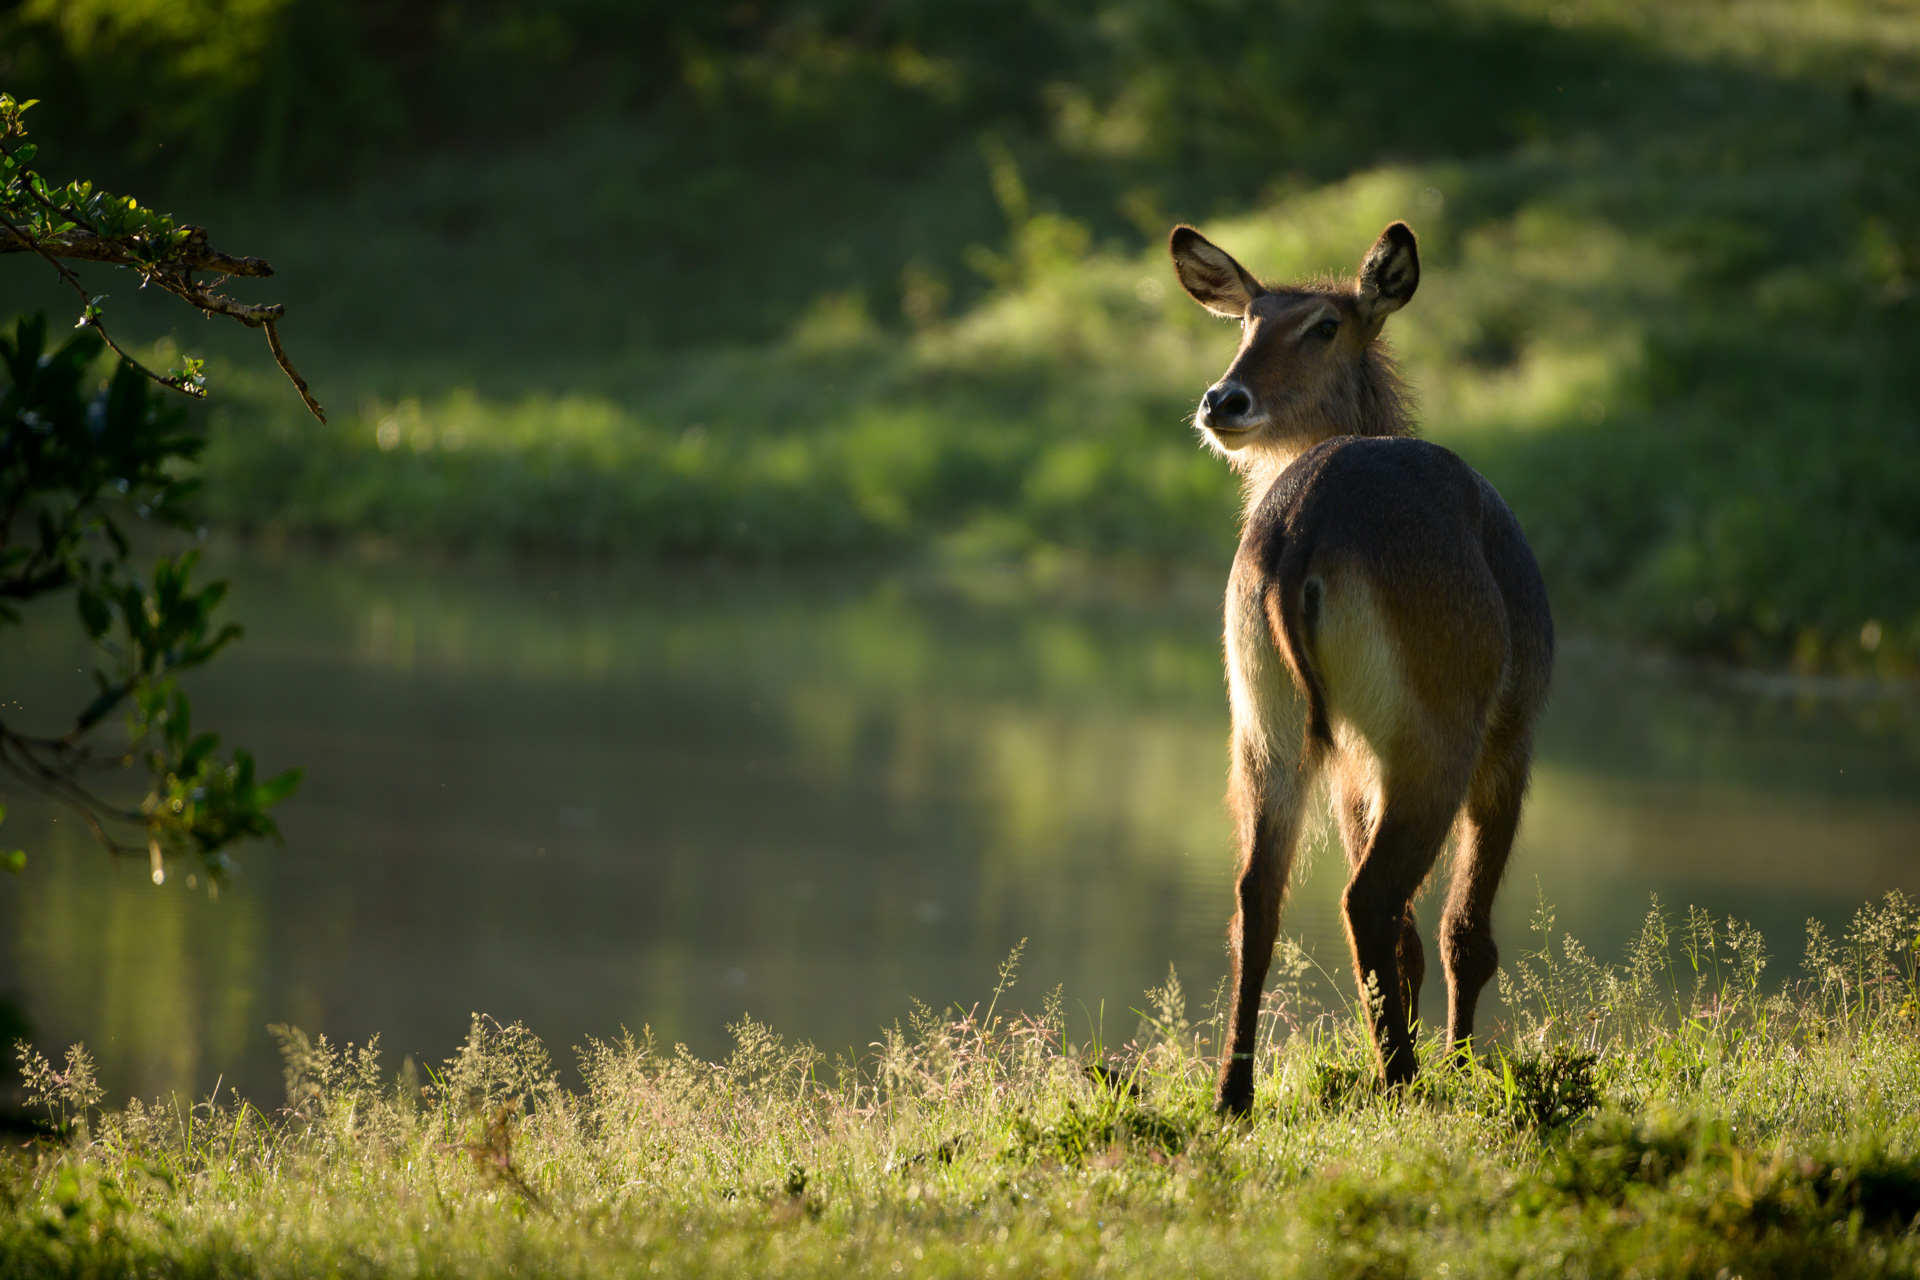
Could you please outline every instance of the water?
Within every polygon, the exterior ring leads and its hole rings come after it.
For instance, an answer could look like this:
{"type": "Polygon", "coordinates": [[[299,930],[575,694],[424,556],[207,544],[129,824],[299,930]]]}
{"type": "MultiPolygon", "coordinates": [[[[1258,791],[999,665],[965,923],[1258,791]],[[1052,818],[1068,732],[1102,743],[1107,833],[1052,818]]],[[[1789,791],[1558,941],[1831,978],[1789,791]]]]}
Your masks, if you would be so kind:
{"type": "MultiPolygon", "coordinates": [[[[1231,865],[1222,795],[1226,722],[1211,592],[1136,593],[1129,605],[1069,606],[863,580],[571,570],[553,566],[428,566],[256,555],[220,563],[249,636],[194,682],[198,719],[254,749],[267,769],[304,764],[307,782],[281,812],[286,846],[250,848],[216,900],[182,873],[155,888],[144,864],[111,863],[58,811],[7,794],[6,842],[31,851],[28,873],[0,883],[0,986],[26,1009],[42,1048],[85,1040],[116,1093],[207,1092],[219,1080],[270,1103],[280,1093],[271,1022],[359,1042],[378,1032],[390,1063],[445,1058],[476,1011],[526,1023],[559,1051],[630,1027],[716,1055],[743,1014],[838,1052],[861,1051],[913,1007],[984,1000],[1011,948],[1027,940],[1013,1001],[1033,1008],[1061,984],[1074,1038],[1126,1039],[1145,990],[1175,967],[1198,1005],[1222,975],[1231,865]]],[[[1539,897],[1601,955],[1618,955],[1653,894],[1753,920],[1769,934],[1777,973],[1796,962],[1807,917],[1841,928],[1856,907],[1891,888],[1920,893],[1920,712],[1902,695],[1832,699],[1752,695],[1573,645],[1562,659],[1526,824],[1499,911],[1499,938],[1514,957],[1539,897]]],[[[28,628],[25,663],[0,675],[0,699],[53,711],[78,705],[83,681],[64,606],[28,628]]],[[[1346,984],[1335,906],[1345,864],[1322,834],[1284,922],[1346,984]]]]}

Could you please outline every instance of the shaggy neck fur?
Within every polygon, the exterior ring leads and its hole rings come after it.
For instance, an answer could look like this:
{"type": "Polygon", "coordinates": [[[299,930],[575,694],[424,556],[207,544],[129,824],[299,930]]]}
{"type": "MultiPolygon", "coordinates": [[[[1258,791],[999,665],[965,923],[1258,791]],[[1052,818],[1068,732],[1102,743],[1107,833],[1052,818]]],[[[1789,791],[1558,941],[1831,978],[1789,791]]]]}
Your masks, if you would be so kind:
{"type": "Polygon", "coordinates": [[[1275,479],[1305,452],[1323,441],[1341,436],[1408,437],[1415,434],[1408,391],[1382,341],[1377,338],[1366,347],[1358,361],[1350,367],[1337,389],[1317,402],[1290,405],[1257,440],[1225,456],[1243,478],[1243,515],[1250,512],[1275,479]]]}

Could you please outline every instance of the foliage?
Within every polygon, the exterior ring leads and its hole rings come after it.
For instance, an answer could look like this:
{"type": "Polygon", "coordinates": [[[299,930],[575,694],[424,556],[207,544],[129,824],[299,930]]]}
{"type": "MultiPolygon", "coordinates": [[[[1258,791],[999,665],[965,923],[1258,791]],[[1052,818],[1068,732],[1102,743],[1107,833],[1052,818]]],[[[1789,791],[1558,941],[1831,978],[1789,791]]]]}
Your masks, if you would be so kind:
{"type": "Polygon", "coordinates": [[[223,523],[297,534],[759,560],[882,555],[991,560],[1048,575],[1102,557],[1217,561],[1232,540],[1233,486],[1179,425],[1231,344],[1170,290],[1159,242],[1173,219],[1199,220],[1257,269],[1279,278],[1347,269],[1386,219],[1408,217],[1422,236],[1423,293],[1389,328],[1423,403],[1425,430],[1495,479],[1531,534],[1564,621],[1719,660],[1894,676],[1920,665],[1920,460],[1912,350],[1920,336],[1920,191],[1905,160],[1920,146],[1920,27],[1909,7],[1779,6],[1759,0],[1454,0],[1426,7],[1389,3],[1012,0],[981,6],[792,2],[712,7],[444,3],[399,19],[360,5],[161,6],[100,0],[16,11],[18,84],[77,105],[47,128],[237,175],[303,183],[299,200],[231,214],[327,290],[301,300],[317,355],[355,410],[331,429],[254,402],[215,422],[210,497],[223,523]]]}
{"type": "MultiPolygon", "coordinates": [[[[82,298],[78,335],[48,351],[45,317],[20,318],[0,346],[9,384],[0,401],[0,629],[21,622],[20,606],[74,586],[81,627],[110,661],[93,674],[98,691],[62,736],[33,736],[0,722],[0,771],[72,807],[111,853],[146,853],[158,884],[168,854],[189,854],[216,877],[225,866],[224,848],[239,839],[279,834],[265,811],[295,788],[298,771],[258,782],[247,751],[222,761],[217,734],[193,732],[190,704],[175,675],[203,664],[240,633],[233,624],[213,630],[212,613],[226,592],[222,582],[194,590],[189,581],[198,551],[160,558],[146,582],[129,567],[134,547],[124,526],[128,512],[152,527],[192,528],[187,499],[200,485],[191,474],[204,440],[183,430],[183,414],[155,404],[149,382],[195,397],[206,395],[201,360],[190,358],[164,376],[130,358],[106,331],[101,303],[62,258],[112,264],[195,306],[265,330],[273,355],[317,420],[325,417],[282,349],[274,327],[285,308],[239,303],[214,291],[221,279],[272,274],[266,263],[211,250],[204,231],[81,180],[56,186],[32,167],[39,148],[25,140],[24,114],[37,103],[0,92],[0,252],[36,255],[82,298]],[[97,766],[122,767],[143,763],[154,785],[136,811],[102,796],[82,775],[97,766]],[[102,720],[125,706],[129,746],[102,759],[89,737],[102,720]],[[118,358],[113,373],[95,395],[86,387],[105,346],[118,358]],[[111,826],[139,826],[145,846],[125,844],[111,826]]],[[[9,869],[22,869],[24,850],[4,854],[9,869]]]]}
{"type": "Polygon", "coordinates": [[[577,0],[535,6],[510,0],[447,0],[399,9],[362,0],[261,0],[243,5],[191,0],[157,6],[143,0],[28,0],[0,18],[0,44],[13,50],[10,76],[67,105],[63,141],[104,140],[122,157],[185,168],[194,175],[310,182],[324,172],[362,169],[374,147],[404,136],[414,148],[447,140],[526,135],[568,114],[666,107],[699,119],[745,111],[757,117],[744,131],[734,122],[720,130],[728,142],[754,144],[763,130],[793,139],[831,121],[848,149],[897,157],[908,149],[902,125],[924,124],[958,103],[976,120],[1003,112],[1009,93],[1032,100],[1090,6],[991,0],[963,14],[920,2],[878,8],[845,0],[785,0],[729,7],[577,0]]]}
{"type": "MultiPolygon", "coordinates": [[[[81,228],[102,238],[123,241],[130,264],[153,270],[184,246],[190,234],[166,215],[142,207],[135,199],[96,190],[91,182],[82,179],[55,186],[30,167],[40,151],[36,144],[17,142],[0,157],[0,209],[10,229],[37,245],[53,242],[81,228]]],[[[8,96],[0,96],[0,123],[8,140],[25,137],[24,112],[38,103],[33,99],[20,104],[8,96]]]]}
{"type": "Polygon", "coordinates": [[[1750,987],[1738,962],[1759,939],[1692,911],[1679,927],[1656,907],[1626,966],[1597,965],[1543,920],[1529,968],[1560,1004],[1524,999],[1512,1039],[1483,1066],[1449,1060],[1430,1037],[1424,1075],[1409,1094],[1317,1096],[1314,1083],[1367,1051],[1357,1021],[1322,1015],[1262,1037],[1256,1114],[1250,1123],[1216,1121],[1209,1109],[1211,1017],[1190,1024],[1175,982],[1155,994],[1133,1040],[1104,1058],[1068,1042],[1057,994],[1037,1016],[1004,1012],[1010,969],[987,1010],[920,1010],[860,1060],[831,1060],[745,1022],[726,1061],[704,1062],[641,1033],[579,1051],[579,1088],[567,1088],[543,1046],[521,1028],[476,1017],[465,1045],[440,1066],[388,1075],[375,1042],[357,1049],[286,1031],[289,1101],[282,1111],[222,1098],[103,1107],[80,1049],[63,1070],[24,1050],[34,1096],[67,1135],[8,1168],[0,1213],[0,1259],[9,1274],[504,1274],[1315,1275],[1914,1275],[1920,1268],[1912,1226],[1920,1212],[1919,1044],[1911,1011],[1915,905],[1897,896],[1871,908],[1795,982],[1772,992],[1750,987]],[[1520,1080],[1583,1077],[1598,1109],[1535,1125],[1508,1107],[1520,1080]],[[1871,983],[1836,990],[1834,968],[1856,961],[1871,983]]]}
{"type": "MultiPolygon", "coordinates": [[[[328,428],[254,401],[214,415],[209,502],[223,524],[278,534],[782,561],[874,556],[993,562],[1048,578],[1094,558],[1217,563],[1233,542],[1234,483],[1181,425],[1232,341],[1172,289],[1158,241],[1174,217],[1193,219],[1277,279],[1346,270],[1386,219],[1408,217],[1422,235],[1423,293],[1388,329],[1422,402],[1424,429],[1495,479],[1527,527],[1569,626],[1730,661],[1893,675],[1920,663],[1920,450],[1912,449],[1920,190],[1907,180],[1920,88],[1911,15],[1856,6],[1790,12],[1771,6],[1456,0],[1434,9],[1292,0],[1253,11],[1145,0],[1101,10],[1010,3],[959,23],[924,5],[859,8],[762,6],[753,22],[647,48],[643,89],[602,115],[565,105],[467,148],[427,131],[421,160],[275,208],[256,233],[328,291],[300,300],[317,357],[354,408],[328,428]],[[540,272],[475,271],[538,249],[540,272]]],[[[560,58],[642,59],[615,40],[560,58]]]]}
{"type": "MultiPolygon", "coordinates": [[[[72,587],[81,625],[106,660],[94,673],[96,692],[64,735],[31,736],[0,719],[0,769],[30,788],[51,794],[77,811],[111,851],[148,855],[159,880],[166,854],[186,854],[217,874],[227,846],[243,838],[278,834],[266,811],[294,788],[297,771],[257,782],[251,757],[242,749],[223,760],[217,734],[193,732],[189,699],[178,686],[177,675],[205,663],[240,633],[237,626],[214,627],[213,613],[225,593],[224,583],[195,588],[190,579],[198,551],[160,557],[146,578],[131,568],[137,526],[192,528],[187,500],[198,485],[186,472],[204,442],[182,429],[182,413],[158,404],[147,378],[122,361],[98,389],[90,385],[103,351],[100,337],[84,330],[49,351],[44,317],[21,319],[0,343],[9,384],[0,396],[0,630],[21,622],[22,606],[72,587]],[[136,764],[148,771],[153,787],[136,809],[101,796],[86,774],[136,764]],[[125,709],[127,747],[101,754],[92,733],[113,713],[125,709]],[[141,843],[125,845],[118,827],[138,828],[141,843]]],[[[16,850],[9,862],[17,871],[25,856],[16,850]]]]}
{"type": "Polygon", "coordinates": [[[38,145],[25,142],[24,114],[37,100],[20,101],[0,92],[0,253],[36,253],[83,299],[79,326],[92,328],[123,362],[155,382],[196,398],[206,395],[201,361],[191,358],[165,376],[144,368],[116,343],[105,329],[101,295],[93,295],[61,258],[106,262],[138,273],[142,288],[153,285],[184,300],[208,315],[220,314],[265,331],[273,355],[312,414],[324,423],[325,415],[283,350],[275,328],[285,309],[278,304],[243,304],[215,291],[227,278],[272,275],[270,266],[257,258],[239,258],[211,249],[204,228],[177,225],[170,216],[140,206],[137,200],[96,190],[91,182],[78,179],[56,187],[30,166],[38,154],[38,145]],[[216,278],[212,285],[196,278],[196,272],[212,272],[216,278]]]}

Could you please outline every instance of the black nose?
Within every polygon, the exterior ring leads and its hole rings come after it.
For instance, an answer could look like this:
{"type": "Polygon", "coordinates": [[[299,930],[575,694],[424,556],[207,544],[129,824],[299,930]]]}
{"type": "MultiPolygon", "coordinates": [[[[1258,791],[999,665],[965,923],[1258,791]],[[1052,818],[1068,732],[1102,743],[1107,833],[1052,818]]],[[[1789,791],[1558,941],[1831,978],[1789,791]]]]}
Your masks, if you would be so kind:
{"type": "Polygon", "coordinates": [[[1252,403],[1249,394],[1238,385],[1222,384],[1209,389],[1203,401],[1209,417],[1233,419],[1245,416],[1251,411],[1252,403]]]}

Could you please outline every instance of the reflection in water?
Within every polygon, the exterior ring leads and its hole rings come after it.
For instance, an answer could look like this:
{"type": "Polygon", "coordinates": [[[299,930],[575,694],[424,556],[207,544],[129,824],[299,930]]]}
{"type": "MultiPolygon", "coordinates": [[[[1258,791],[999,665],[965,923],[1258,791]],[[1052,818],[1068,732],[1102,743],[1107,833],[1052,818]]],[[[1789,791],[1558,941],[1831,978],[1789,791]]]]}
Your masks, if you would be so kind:
{"type": "MultiPolygon", "coordinates": [[[[230,564],[249,637],[198,680],[198,711],[277,768],[301,762],[308,782],[284,811],[285,849],[253,848],[216,902],[178,876],[156,889],[141,866],[108,866],[70,821],[9,796],[8,838],[34,853],[27,875],[0,885],[0,980],[25,1000],[44,1048],[84,1038],[118,1091],[209,1090],[216,1078],[270,1100],[279,1075],[265,1025],[282,1021],[431,1060],[451,1051],[472,1009],[526,1022],[558,1048],[642,1025],[712,1055],[742,1012],[829,1049],[863,1048],[917,998],[936,1004],[979,998],[1012,945],[1028,938],[1021,990],[1029,1001],[1063,983],[1076,1034],[1129,1035],[1142,991],[1175,965],[1193,993],[1209,992],[1221,974],[1231,871],[1223,806],[1225,711],[1212,606],[1080,610],[933,599],[892,584],[383,567],[295,558],[230,564]]],[[[1756,920],[1787,967],[1809,914],[1837,924],[1871,894],[1920,887],[1920,718],[1899,701],[1809,707],[1734,695],[1578,651],[1563,660],[1528,819],[1500,913],[1500,939],[1516,955],[1539,885],[1568,930],[1616,954],[1654,893],[1756,920]]],[[[1285,925],[1337,973],[1345,964],[1335,909],[1344,860],[1322,831],[1285,925]]],[[[81,684],[59,615],[30,631],[32,670],[0,674],[0,697],[58,709],[81,684]]]]}

